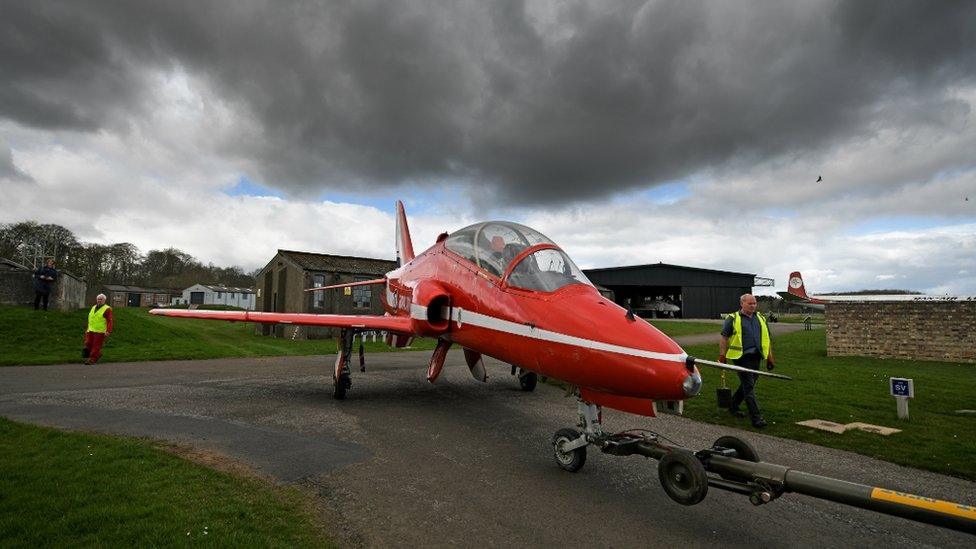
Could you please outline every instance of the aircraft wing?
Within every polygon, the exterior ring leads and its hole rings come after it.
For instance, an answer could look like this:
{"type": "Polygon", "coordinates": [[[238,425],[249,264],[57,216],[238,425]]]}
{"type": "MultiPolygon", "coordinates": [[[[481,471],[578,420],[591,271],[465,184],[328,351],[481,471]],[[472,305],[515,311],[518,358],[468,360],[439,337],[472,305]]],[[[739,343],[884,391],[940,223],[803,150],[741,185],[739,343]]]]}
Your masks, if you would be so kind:
{"type": "Polygon", "coordinates": [[[802,299],[788,292],[780,291],[776,292],[784,301],[793,302],[798,301],[802,299]]]}
{"type": "Polygon", "coordinates": [[[823,311],[825,307],[824,303],[814,302],[786,292],[777,292],[787,304],[804,307],[812,310],[823,311]]]}
{"type": "Polygon", "coordinates": [[[367,330],[380,330],[408,334],[413,333],[410,319],[406,317],[390,316],[290,313],[212,310],[158,309],[153,309],[148,312],[152,315],[174,317],[275,324],[285,324],[342,328],[351,328],[367,330]]]}

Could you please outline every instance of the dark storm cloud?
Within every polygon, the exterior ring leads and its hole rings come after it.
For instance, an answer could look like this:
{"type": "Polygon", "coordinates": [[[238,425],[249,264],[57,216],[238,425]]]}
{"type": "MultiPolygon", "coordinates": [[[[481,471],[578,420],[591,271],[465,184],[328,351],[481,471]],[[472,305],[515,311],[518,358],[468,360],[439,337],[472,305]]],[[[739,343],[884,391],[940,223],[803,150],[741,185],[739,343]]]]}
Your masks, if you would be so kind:
{"type": "Polygon", "coordinates": [[[958,86],[972,84],[976,73],[976,2],[823,2],[819,3],[615,2],[572,3],[472,2],[161,2],[4,2],[0,31],[0,115],[26,126],[80,130],[118,129],[147,112],[151,72],[181,67],[259,125],[260,139],[247,136],[222,145],[219,152],[252,167],[267,184],[298,192],[365,184],[393,185],[410,181],[455,180],[487,182],[490,190],[528,202],[578,199],[685,177],[710,168],[730,169],[759,159],[812,154],[832,144],[869,136],[890,124],[907,128],[967,120],[969,105],[951,95],[958,86]]]}

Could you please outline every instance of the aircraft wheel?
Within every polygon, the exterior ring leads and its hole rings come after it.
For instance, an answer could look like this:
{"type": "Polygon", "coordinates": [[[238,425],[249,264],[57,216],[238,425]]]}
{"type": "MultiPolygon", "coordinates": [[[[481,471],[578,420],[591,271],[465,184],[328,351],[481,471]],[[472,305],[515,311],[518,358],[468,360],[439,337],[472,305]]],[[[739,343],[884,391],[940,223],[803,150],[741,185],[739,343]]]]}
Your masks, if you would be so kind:
{"type": "Polygon", "coordinates": [[[563,469],[569,472],[576,472],[582,468],[586,460],[586,445],[569,451],[563,451],[562,447],[570,442],[578,439],[583,433],[575,429],[569,428],[565,428],[557,431],[554,435],[552,441],[554,452],[554,458],[557,464],[563,469]]]}
{"type": "MultiPolygon", "coordinates": [[[[746,441],[733,436],[722,436],[715,441],[712,447],[720,447],[734,450],[736,453],[735,457],[738,459],[751,462],[759,462],[760,458],[758,453],[753,446],[746,441]]],[[[743,480],[731,475],[720,474],[725,480],[743,480]]]]}
{"type": "Polygon", "coordinates": [[[695,456],[689,453],[678,451],[672,451],[665,455],[660,461],[658,468],[658,476],[663,488],[669,497],[678,503],[684,505],[693,505],[702,501],[707,494],[708,486],[708,477],[703,465],[695,456]]]}
{"type": "Polygon", "coordinates": [[[538,380],[537,374],[533,372],[530,372],[523,375],[519,378],[519,382],[522,390],[526,392],[532,392],[536,388],[538,380]]]}
{"type": "Polygon", "coordinates": [[[351,385],[351,380],[349,374],[340,374],[338,379],[334,378],[334,390],[333,397],[337,400],[345,400],[347,390],[351,385]]]}

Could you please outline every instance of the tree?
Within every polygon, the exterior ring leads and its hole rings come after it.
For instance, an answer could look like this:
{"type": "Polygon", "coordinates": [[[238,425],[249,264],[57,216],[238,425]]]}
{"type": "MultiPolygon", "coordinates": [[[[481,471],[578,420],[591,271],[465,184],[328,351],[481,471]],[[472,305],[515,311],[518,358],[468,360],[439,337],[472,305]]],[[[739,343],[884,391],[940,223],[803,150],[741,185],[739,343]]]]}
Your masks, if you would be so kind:
{"type": "Polygon", "coordinates": [[[40,267],[46,258],[52,257],[58,265],[63,265],[68,262],[72,250],[79,246],[79,242],[70,230],[62,226],[54,224],[40,224],[34,221],[26,221],[0,226],[0,257],[5,257],[32,267],[40,267]]]}
{"type": "Polygon", "coordinates": [[[107,262],[107,273],[110,278],[118,284],[131,284],[135,282],[134,277],[141,258],[138,248],[134,244],[128,243],[118,243],[108,246],[107,262]]]}
{"type": "Polygon", "coordinates": [[[219,267],[212,264],[204,265],[189,254],[176,248],[150,250],[144,257],[133,243],[96,244],[80,242],[69,229],[59,225],[38,223],[34,221],[23,221],[16,223],[0,225],[0,257],[5,257],[29,266],[38,266],[45,257],[53,257],[59,268],[85,278],[90,289],[97,289],[106,284],[138,285],[171,288],[185,288],[197,283],[245,287],[253,287],[255,273],[246,273],[241,267],[219,267]]]}
{"type": "Polygon", "coordinates": [[[168,248],[163,250],[152,250],[147,253],[141,264],[139,277],[140,283],[148,285],[165,285],[164,280],[176,277],[196,263],[191,255],[175,248],[168,248]]]}

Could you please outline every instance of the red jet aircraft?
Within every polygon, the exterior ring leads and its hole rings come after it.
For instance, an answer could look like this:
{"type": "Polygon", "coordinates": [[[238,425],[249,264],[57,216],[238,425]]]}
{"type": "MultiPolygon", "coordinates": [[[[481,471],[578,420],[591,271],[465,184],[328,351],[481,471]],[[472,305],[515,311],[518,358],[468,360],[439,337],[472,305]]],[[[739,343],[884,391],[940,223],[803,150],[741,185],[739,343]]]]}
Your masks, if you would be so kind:
{"type": "Polygon", "coordinates": [[[428,364],[427,379],[433,383],[441,372],[448,350],[455,344],[461,347],[474,378],[486,382],[487,375],[481,355],[488,355],[513,365],[524,390],[533,390],[539,373],[579,388],[581,424],[589,432],[599,428],[600,405],[645,416],[655,416],[655,401],[676,401],[696,396],[703,382],[695,363],[783,378],[787,377],[689,357],[678,344],[650,324],[602,296],[582,272],[558,246],[540,232],[516,223],[499,221],[482,222],[439,237],[431,248],[415,256],[403,205],[397,201],[396,238],[399,267],[380,279],[308,289],[312,292],[359,285],[382,284],[385,316],[160,309],[149,311],[155,315],[278,324],[332,327],[340,330],[342,344],[333,371],[334,397],[342,400],[351,384],[350,363],[354,334],[365,331],[387,331],[388,342],[402,348],[415,336],[437,338],[437,345],[428,364]]]}
{"type": "Polygon", "coordinates": [[[658,435],[649,431],[608,433],[601,430],[601,406],[654,417],[656,401],[684,400],[698,395],[703,381],[695,364],[779,378],[789,377],[689,357],[670,337],[603,296],[559,247],[539,232],[514,222],[486,221],[438,237],[433,247],[415,256],[402,203],[397,203],[396,235],[399,266],[381,279],[308,289],[314,291],[368,284],[383,284],[384,316],[159,309],[149,311],[154,315],[265,323],[331,327],[339,329],[341,344],[333,374],[335,398],[343,399],[350,385],[350,364],[354,334],[366,331],[387,331],[389,343],[403,348],[415,336],[437,338],[437,345],[428,364],[427,379],[433,383],[441,372],[448,350],[455,344],[461,347],[474,378],[487,381],[482,355],[488,355],[513,365],[513,374],[518,368],[523,389],[532,390],[539,373],[577,387],[579,428],[559,429],[552,438],[554,461],[565,470],[575,472],[585,464],[587,446],[592,445],[609,455],[639,455],[659,459],[658,476],[669,497],[687,506],[703,500],[709,486],[746,495],[758,506],[791,491],[976,533],[976,510],[960,505],[896,493],[798,472],[783,466],[761,462],[755,449],[742,439],[721,436],[712,447],[696,452],[660,441],[658,435]]]}

